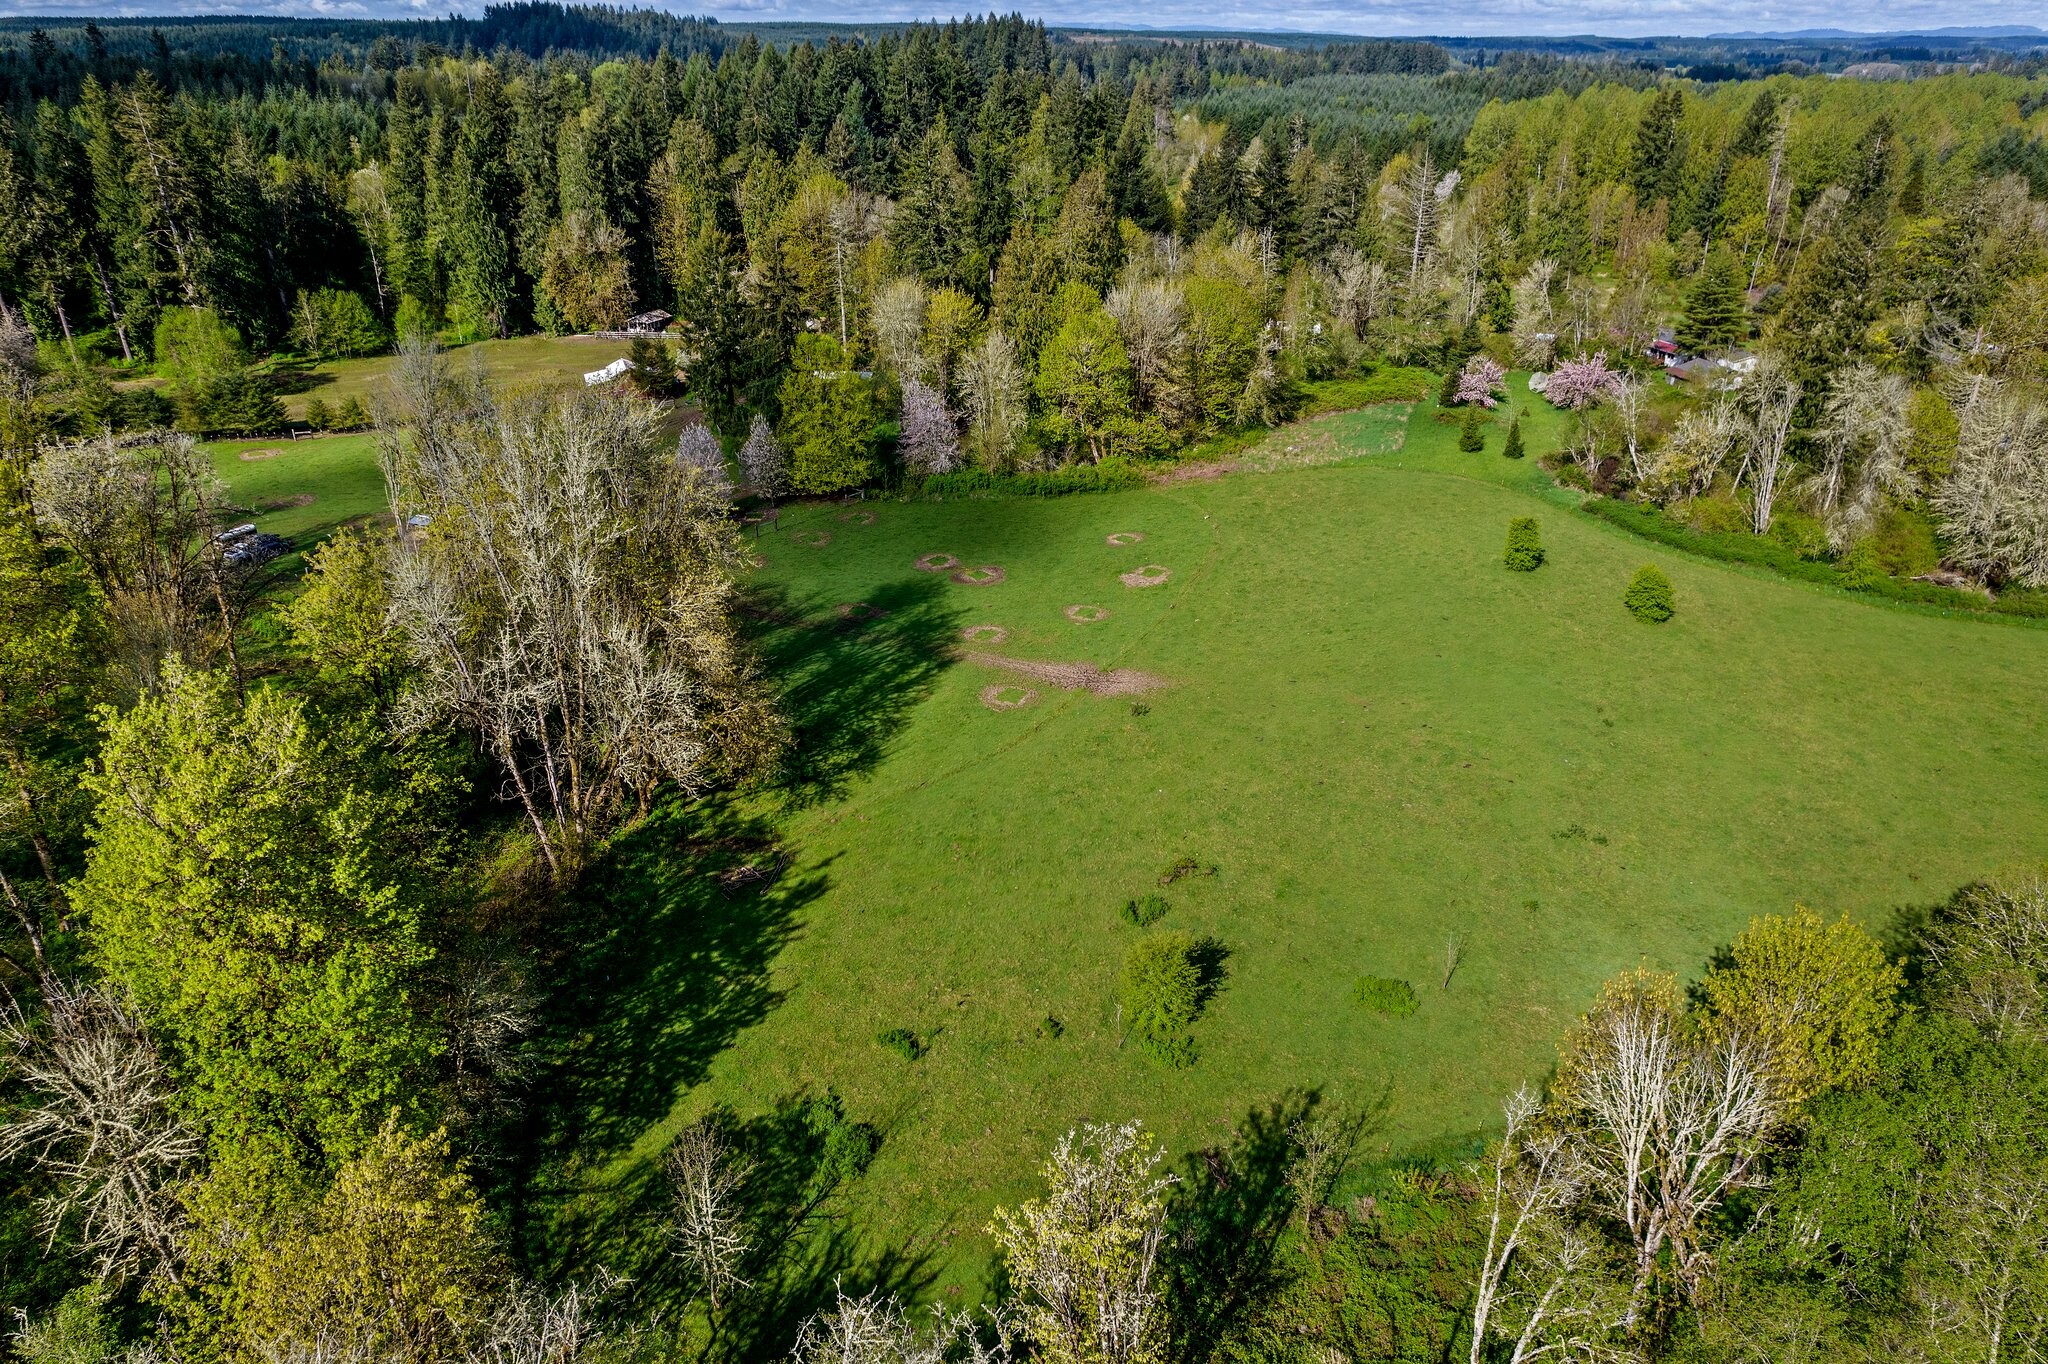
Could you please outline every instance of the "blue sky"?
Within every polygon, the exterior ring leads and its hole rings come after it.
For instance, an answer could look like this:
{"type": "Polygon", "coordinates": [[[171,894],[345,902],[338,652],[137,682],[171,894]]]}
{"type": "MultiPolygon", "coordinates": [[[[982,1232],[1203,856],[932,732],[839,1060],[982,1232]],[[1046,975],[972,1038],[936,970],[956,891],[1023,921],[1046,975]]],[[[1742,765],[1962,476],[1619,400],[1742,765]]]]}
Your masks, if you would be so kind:
{"type": "MultiPolygon", "coordinates": [[[[1283,7],[1236,0],[1051,0],[1021,8],[1052,23],[1176,25],[1334,32],[1366,35],[1595,33],[1624,36],[1837,27],[1870,31],[2009,23],[2035,17],[2029,7],[2002,0],[1888,0],[1850,6],[1835,0],[1462,0],[1455,5],[1416,3],[1412,0],[1312,0],[1283,7]]],[[[479,12],[483,0],[0,0],[0,13],[100,14],[243,13],[324,15],[334,17],[397,17],[479,12]]],[[[733,0],[716,4],[684,1],[663,6],[685,12],[711,12],[724,19],[814,19],[856,21],[933,18],[957,12],[923,0],[733,0]]]]}

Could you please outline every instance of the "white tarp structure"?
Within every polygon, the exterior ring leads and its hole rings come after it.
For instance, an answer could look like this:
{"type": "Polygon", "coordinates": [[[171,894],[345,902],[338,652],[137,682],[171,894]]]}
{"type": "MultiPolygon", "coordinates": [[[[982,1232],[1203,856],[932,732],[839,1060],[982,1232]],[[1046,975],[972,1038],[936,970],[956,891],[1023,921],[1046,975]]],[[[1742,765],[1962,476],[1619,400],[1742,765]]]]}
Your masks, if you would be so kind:
{"type": "Polygon", "coordinates": [[[586,386],[595,386],[613,381],[635,367],[630,360],[622,357],[612,362],[601,369],[584,373],[583,378],[586,386]]]}

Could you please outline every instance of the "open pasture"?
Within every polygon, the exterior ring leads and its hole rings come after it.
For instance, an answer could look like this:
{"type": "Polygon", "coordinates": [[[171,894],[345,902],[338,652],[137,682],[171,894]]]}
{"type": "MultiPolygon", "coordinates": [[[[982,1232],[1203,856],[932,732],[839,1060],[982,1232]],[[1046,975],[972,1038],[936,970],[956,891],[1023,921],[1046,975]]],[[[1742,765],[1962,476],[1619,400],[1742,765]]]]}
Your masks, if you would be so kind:
{"type": "Polygon", "coordinates": [[[593,937],[562,987],[575,998],[547,1124],[554,1150],[532,1174],[546,1217],[529,1242],[567,1263],[659,1264],[640,1207],[654,1156],[679,1125],[716,1103],[753,1115],[829,1090],[882,1137],[824,1270],[976,1295],[985,1281],[989,1209],[1031,1193],[1045,1150],[1076,1121],[1141,1116],[1181,1157],[1293,1090],[1384,1109],[1373,1149],[1459,1151],[1495,1122],[1502,1094],[1547,1072],[1556,1038],[1608,975],[1643,962],[1693,974],[1753,916],[1802,902],[1878,925],[2004,863],[2048,855],[2048,632],[1875,606],[1657,549],[1531,494],[1546,478],[1495,453],[1461,455],[1421,404],[1403,447],[1385,437],[1397,409],[1323,419],[1359,459],[1068,499],[792,506],[758,535],[753,607],[798,740],[781,783],[752,803],[664,816],[623,841],[592,882],[593,937]],[[1121,911],[1149,891],[1170,906],[1158,927],[1212,939],[1220,983],[1193,1031],[1199,1059],[1173,1071],[1120,1044],[1117,972],[1139,930],[1121,911]],[[1645,626],[1622,608],[1623,585],[1651,562],[1677,585],[1676,619],[1645,626]],[[1540,515],[1546,566],[1512,574],[1499,561],[1509,518],[1540,515]],[[1366,974],[1410,982],[1420,1006],[1404,1018],[1360,1008],[1353,987],[1366,974]],[[916,1059],[877,1039],[900,1029],[918,1039],[916,1059]]]}

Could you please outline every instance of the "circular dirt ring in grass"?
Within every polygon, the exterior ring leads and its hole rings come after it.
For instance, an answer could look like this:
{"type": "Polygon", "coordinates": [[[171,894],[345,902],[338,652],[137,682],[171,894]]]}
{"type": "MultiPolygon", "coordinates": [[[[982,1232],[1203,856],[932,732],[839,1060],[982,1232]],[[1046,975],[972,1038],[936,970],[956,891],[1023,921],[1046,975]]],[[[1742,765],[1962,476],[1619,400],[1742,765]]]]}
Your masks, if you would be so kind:
{"type": "Polygon", "coordinates": [[[1001,644],[1007,640],[1009,633],[1005,627],[993,624],[979,624],[962,629],[961,638],[971,642],[993,644],[1001,644]]]}
{"type": "Polygon", "coordinates": [[[930,573],[945,571],[959,567],[960,559],[948,554],[934,551],[919,558],[912,565],[917,571],[930,573]]]}
{"type": "Polygon", "coordinates": [[[982,565],[972,568],[962,569],[951,574],[951,581],[964,585],[977,586],[992,585],[1004,581],[1007,576],[1006,570],[997,565],[982,565]]]}
{"type": "Polygon", "coordinates": [[[264,448],[240,452],[238,458],[245,462],[254,462],[278,458],[282,452],[279,448],[264,448]]]}
{"type": "Polygon", "coordinates": [[[1013,684],[996,684],[984,688],[979,695],[983,705],[994,710],[1011,710],[1030,705],[1037,699],[1038,694],[1035,690],[1013,684]]]}
{"type": "Polygon", "coordinates": [[[874,620],[886,616],[886,612],[870,604],[862,602],[840,603],[836,608],[837,613],[842,619],[854,622],[874,620]]]}
{"type": "Polygon", "coordinates": [[[260,513],[268,513],[276,511],[313,505],[316,501],[316,495],[309,493],[297,493],[266,500],[258,504],[255,509],[260,513]]]}
{"type": "Polygon", "coordinates": [[[1171,575],[1171,570],[1164,566],[1149,563],[1119,576],[1119,580],[1128,588],[1148,588],[1165,583],[1171,575]]]}
{"type": "Polygon", "coordinates": [[[791,538],[798,544],[814,548],[822,547],[830,542],[832,538],[830,534],[821,530],[796,531],[791,538]]]}
{"type": "Polygon", "coordinates": [[[1078,604],[1065,608],[1065,615],[1075,623],[1086,624],[1097,623],[1107,619],[1110,613],[1107,609],[1092,605],[1078,604]]]}
{"type": "Polygon", "coordinates": [[[876,518],[874,512],[863,509],[853,509],[841,513],[837,518],[839,522],[860,525],[868,525],[873,524],[876,518]]]}
{"type": "Polygon", "coordinates": [[[1112,546],[1122,547],[1140,542],[1146,538],[1143,533],[1131,532],[1117,532],[1106,537],[1106,543],[1112,546]]]}

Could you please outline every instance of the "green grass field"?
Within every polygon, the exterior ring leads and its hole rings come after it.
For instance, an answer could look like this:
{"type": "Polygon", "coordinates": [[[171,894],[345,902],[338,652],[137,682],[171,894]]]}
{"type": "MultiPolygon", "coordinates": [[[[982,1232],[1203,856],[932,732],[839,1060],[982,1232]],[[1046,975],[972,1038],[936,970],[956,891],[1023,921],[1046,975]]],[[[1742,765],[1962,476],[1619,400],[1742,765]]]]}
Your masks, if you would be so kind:
{"type": "Polygon", "coordinates": [[[245,517],[261,529],[293,540],[296,549],[305,550],[344,525],[385,512],[388,505],[371,435],[355,435],[212,442],[205,447],[245,517]]]}
{"type": "MultiPolygon", "coordinates": [[[[1692,973],[1753,916],[1802,902],[1878,925],[2004,863],[2048,856],[2048,633],[1867,604],[1657,549],[1549,500],[1541,470],[1499,458],[1505,419],[1470,456],[1427,404],[1332,416],[1271,435],[1243,459],[1273,472],[1194,478],[1136,493],[1057,499],[793,506],[758,542],[763,643],[799,735],[787,780],[772,801],[665,815],[623,842],[567,926],[561,1008],[524,1233],[543,1261],[657,1274],[650,1162],[677,1127],[715,1104],[772,1116],[797,1094],[834,1091],[883,1141],[813,1270],[974,1298],[985,1284],[989,1209],[1028,1194],[1051,1141],[1077,1121],[1141,1116],[1181,1157],[1293,1090],[1386,1107],[1377,1150],[1457,1149],[1493,1124],[1502,1094],[1547,1072],[1557,1036],[1608,975],[1643,962],[1692,973]],[[1114,982],[1134,930],[1117,910],[1149,889],[1173,905],[1160,927],[1214,936],[1225,952],[1223,984],[1195,1028],[1199,1062],[1168,1072],[1119,1044],[1114,982]],[[1167,685],[1139,698],[1063,690],[1040,676],[951,656],[953,649],[1154,674],[1167,685]],[[1621,607],[1623,584],[1641,563],[1658,563],[1678,587],[1676,619],[1641,625],[1621,607]],[[1351,997],[1366,973],[1411,981],[1422,1004],[1406,1019],[1367,1013],[1351,997]],[[1539,514],[1549,563],[1531,575],[1499,565],[1508,520],[1539,514]],[[993,586],[961,585],[913,566],[928,553],[1006,570],[993,586]],[[723,891],[706,870],[773,863],[772,846],[788,860],[769,889],[723,891]],[[876,1042],[886,1028],[911,1028],[931,1045],[915,1062],[876,1042]],[[1159,888],[1161,868],[1184,854],[1216,870],[1159,888]],[[1150,564],[1170,570],[1159,586],[1127,588],[1118,576],[1150,564]],[[1462,959],[1444,989],[1446,941],[1456,937],[1462,959]],[[983,624],[1008,636],[968,645],[961,632],[983,624]],[[1107,610],[1095,624],[1069,618],[1072,605],[1107,610]]],[[[1523,426],[1533,453],[1550,447],[1555,416],[1533,403],[1523,426]]]]}
{"type": "MultiPolygon", "coordinates": [[[[530,336],[475,342],[451,348],[447,353],[452,367],[477,366],[496,385],[532,385],[547,388],[580,387],[583,375],[627,354],[628,342],[584,337],[530,336]]],[[[299,381],[307,386],[284,399],[287,412],[293,419],[303,419],[307,403],[317,396],[333,410],[352,396],[367,406],[396,358],[388,354],[357,359],[330,361],[309,368],[299,381]]]]}

